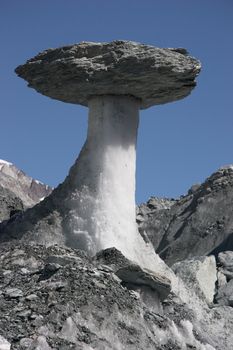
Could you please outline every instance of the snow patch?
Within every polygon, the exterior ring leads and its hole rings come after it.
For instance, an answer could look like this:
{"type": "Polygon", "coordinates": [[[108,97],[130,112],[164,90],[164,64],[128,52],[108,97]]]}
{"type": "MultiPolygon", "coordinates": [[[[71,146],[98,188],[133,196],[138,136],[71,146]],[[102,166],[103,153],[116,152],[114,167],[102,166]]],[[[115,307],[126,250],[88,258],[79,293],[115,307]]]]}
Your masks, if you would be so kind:
{"type": "Polygon", "coordinates": [[[4,166],[8,166],[9,167],[13,165],[13,164],[7,161],[0,159],[0,172],[4,166]]]}
{"type": "Polygon", "coordinates": [[[0,159],[0,164],[8,165],[9,166],[13,165],[13,164],[7,161],[0,159]]]}
{"type": "Polygon", "coordinates": [[[176,340],[179,346],[180,346],[182,350],[186,350],[188,345],[191,347],[193,347],[198,350],[217,350],[209,344],[204,344],[195,339],[193,332],[193,326],[191,322],[187,320],[182,320],[180,323],[180,327],[177,327],[173,321],[172,325],[170,330],[173,336],[176,340]]]}
{"type": "Polygon", "coordinates": [[[34,178],[34,182],[39,185],[43,185],[43,183],[38,180],[35,180],[34,178]]]}
{"type": "Polygon", "coordinates": [[[11,345],[5,338],[0,335],[0,350],[10,350],[11,346],[11,345]]]}
{"type": "Polygon", "coordinates": [[[229,165],[225,165],[219,168],[221,169],[218,170],[229,170],[227,169],[233,170],[233,164],[227,164],[229,165]]]}

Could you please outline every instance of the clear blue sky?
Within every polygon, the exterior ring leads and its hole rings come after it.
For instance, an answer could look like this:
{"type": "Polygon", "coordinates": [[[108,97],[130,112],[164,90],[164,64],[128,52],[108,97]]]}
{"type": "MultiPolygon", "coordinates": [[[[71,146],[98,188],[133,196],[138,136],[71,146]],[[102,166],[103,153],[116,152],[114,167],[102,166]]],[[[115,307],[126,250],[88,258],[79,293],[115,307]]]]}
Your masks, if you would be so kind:
{"type": "Polygon", "coordinates": [[[223,164],[233,163],[233,0],[80,0],[0,0],[0,37],[1,43],[0,68],[0,158],[13,162],[28,174],[54,187],[63,180],[79,152],[86,136],[87,122],[87,108],[64,103],[47,98],[28,88],[23,80],[17,77],[14,72],[15,67],[45,49],[85,41],[109,41],[117,39],[133,40],[161,47],[186,47],[192,55],[201,60],[203,66],[196,89],[187,99],[161,106],[156,106],[141,112],[141,118],[138,141],[137,176],[137,202],[146,201],[150,195],[176,197],[185,193],[192,184],[202,181],[223,164]]]}

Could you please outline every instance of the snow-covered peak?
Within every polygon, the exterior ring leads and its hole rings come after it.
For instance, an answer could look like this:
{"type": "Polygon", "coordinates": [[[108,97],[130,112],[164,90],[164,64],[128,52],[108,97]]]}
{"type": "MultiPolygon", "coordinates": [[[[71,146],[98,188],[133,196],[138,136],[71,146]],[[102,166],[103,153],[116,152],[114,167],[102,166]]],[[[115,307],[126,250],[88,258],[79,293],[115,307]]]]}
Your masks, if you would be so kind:
{"type": "Polygon", "coordinates": [[[37,180],[35,180],[31,177],[27,176],[22,170],[18,169],[15,165],[10,162],[4,160],[0,160],[0,185],[5,188],[6,188],[12,192],[21,199],[26,207],[30,207],[41,201],[41,199],[46,197],[52,192],[52,188],[44,184],[37,180]]]}
{"type": "Polygon", "coordinates": [[[0,164],[6,165],[10,165],[8,166],[12,165],[13,165],[13,164],[5,160],[0,159],[0,164]]]}
{"type": "Polygon", "coordinates": [[[233,170],[233,164],[228,164],[226,165],[225,165],[219,168],[221,169],[218,170],[230,170],[228,169],[233,170]]]}
{"type": "Polygon", "coordinates": [[[0,159],[0,171],[1,171],[3,167],[8,166],[8,167],[13,165],[13,164],[7,161],[0,159]]]}

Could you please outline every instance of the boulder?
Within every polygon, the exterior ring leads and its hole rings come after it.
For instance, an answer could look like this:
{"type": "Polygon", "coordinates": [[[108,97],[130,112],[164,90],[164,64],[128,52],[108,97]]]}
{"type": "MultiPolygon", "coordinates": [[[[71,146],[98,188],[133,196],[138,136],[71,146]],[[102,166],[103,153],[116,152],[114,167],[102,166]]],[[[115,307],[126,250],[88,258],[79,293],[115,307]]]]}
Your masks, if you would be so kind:
{"type": "Polygon", "coordinates": [[[126,284],[138,286],[145,286],[149,287],[154,291],[156,291],[159,296],[160,300],[164,300],[168,296],[171,291],[171,281],[167,278],[149,270],[141,268],[138,264],[131,264],[123,267],[116,271],[116,275],[126,284]]]}
{"type": "Polygon", "coordinates": [[[149,308],[161,314],[163,313],[162,310],[161,302],[168,296],[171,291],[171,281],[167,278],[153,271],[148,270],[131,261],[124,256],[120,251],[113,247],[103,250],[96,254],[94,258],[94,262],[101,265],[104,270],[110,268],[120,280],[123,286],[127,287],[130,291],[135,291],[137,294],[149,308]]]}
{"type": "Polygon", "coordinates": [[[232,278],[229,282],[223,285],[219,288],[215,298],[217,303],[220,305],[224,305],[231,306],[233,307],[233,280],[232,278]]]}
{"type": "Polygon", "coordinates": [[[93,262],[99,264],[97,265],[102,264],[109,267],[115,272],[122,267],[132,264],[133,264],[133,262],[126,258],[119,250],[114,247],[110,248],[109,248],[99,251],[93,258],[93,262]]]}
{"type": "Polygon", "coordinates": [[[176,263],[172,267],[173,271],[188,285],[190,289],[194,290],[200,297],[204,296],[205,300],[210,304],[213,302],[215,293],[215,284],[217,280],[217,271],[215,257],[211,256],[207,257],[203,256],[204,257],[199,257],[188,259],[184,261],[176,263]]]}
{"type": "Polygon", "coordinates": [[[219,267],[218,268],[218,289],[215,298],[216,302],[220,305],[224,305],[233,307],[233,252],[231,251],[225,251],[220,253],[219,253],[217,258],[219,267]]]}
{"type": "Polygon", "coordinates": [[[221,273],[223,272],[218,270],[217,275],[218,284],[218,288],[222,287],[223,286],[227,283],[227,279],[224,273],[221,273]]]}
{"type": "Polygon", "coordinates": [[[220,265],[225,269],[232,272],[233,274],[233,251],[225,251],[218,254],[218,260],[220,265]]]}
{"type": "Polygon", "coordinates": [[[219,273],[223,274],[228,281],[232,279],[233,279],[233,271],[230,271],[226,269],[219,268],[219,273]]]}

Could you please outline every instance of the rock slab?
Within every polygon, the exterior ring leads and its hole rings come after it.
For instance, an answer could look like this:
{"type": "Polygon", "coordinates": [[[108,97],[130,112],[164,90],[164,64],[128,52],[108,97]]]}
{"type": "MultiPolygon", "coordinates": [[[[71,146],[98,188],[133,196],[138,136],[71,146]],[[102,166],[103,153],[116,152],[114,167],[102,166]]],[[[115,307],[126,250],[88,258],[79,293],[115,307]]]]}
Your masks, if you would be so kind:
{"type": "Polygon", "coordinates": [[[90,98],[97,95],[129,95],[141,100],[141,108],[147,108],[153,105],[175,101],[186,97],[196,85],[195,80],[201,68],[200,62],[189,55],[185,49],[164,49],[129,41],[114,41],[109,43],[82,42],[77,44],[44,51],[17,68],[16,73],[28,82],[28,85],[42,94],[65,102],[79,104],[87,106],[90,98]]]}

